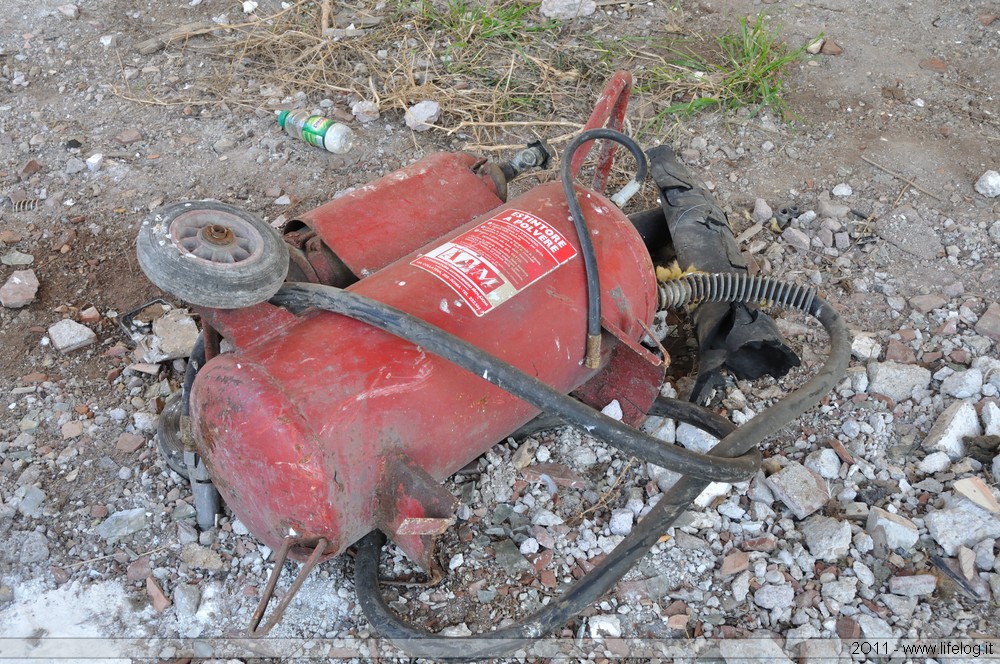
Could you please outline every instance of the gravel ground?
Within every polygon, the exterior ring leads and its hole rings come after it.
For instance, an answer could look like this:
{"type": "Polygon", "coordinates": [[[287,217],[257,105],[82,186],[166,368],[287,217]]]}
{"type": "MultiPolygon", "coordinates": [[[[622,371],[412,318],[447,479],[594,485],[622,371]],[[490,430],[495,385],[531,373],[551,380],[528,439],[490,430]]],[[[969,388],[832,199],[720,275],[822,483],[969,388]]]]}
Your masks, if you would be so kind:
{"type": "MultiPolygon", "coordinates": [[[[702,115],[682,122],[669,136],[679,154],[712,186],[756,270],[815,285],[844,315],[856,336],[848,375],[823,402],[765,444],[763,471],[748,484],[713,485],[618,586],[557,634],[553,648],[582,644],[581,658],[601,660],[657,654],[649,648],[683,644],[684,652],[732,662],[765,658],[941,661],[939,657],[857,649],[856,643],[896,644],[898,639],[968,640],[983,645],[1000,633],[1000,378],[999,177],[997,97],[1000,8],[963,3],[827,3],[716,2],[686,7],[682,17],[692,31],[717,31],[741,15],[766,9],[783,22],[790,44],[823,32],[843,53],[819,56],[791,72],[789,103],[801,117],[786,126],[767,114],[702,115]],[[795,205],[800,215],[776,233],[769,224],[773,211],[795,205]]],[[[241,12],[239,4],[212,0],[170,7],[135,0],[13,1],[0,43],[0,194],[8,196],[0,217],[2,390],[7,407],[0,419],[0,633],[36,656],[69,656],[77,638],[167,639],[151,653],[163,659],[228,656],[221,638],[242,637],[272,566],[273,554],[230,515],[209,533],[196,530],[188,485],[159,457],[154,440],[157,416],[182,379],[191,324],[179,307],[135,340],[118,325],[124,314],[162,294],[142,277],[134,258],[134,239],[143,216],[163,202],[212,196],[279,222],[436,150],[461,148],[460,136],[411,132],[396,110],[369,124],[352,123],[356,146],[346,155],[331,155],[285,137],[268,112],[216,104],[167,106],[129,101],[128,90],[183,90],[203,64],[197,40],[140,56],[135,45],[174,24],[241,12]]],[[[441,538],[438,557],[450,572],[438,587],[386,587],[391,604],[410,620],[450,635],[480,633],[551,602],[563,584],[584,575],[631,530],[677,476],[568,430],[497,446],[445,485],[461,500],[458,525],[441,538]]],[[[357,606],[350,556],[339,556],[311,575],[273,634],[285,659],[306,652],[370,658],[382,647],[357,606]]],[[[817,326],[793,315],[778,321],[805,364],[785,379],[733,383],[715,404],[738,425],[762,412],[819,365],[826,339],[817,326]]],[[[638,33],[662,18],[663,6],[602,4],[582,25],[614,34],[638,33]]],[[[658,421],[646,425],[665,441],[704,451],[712,441],[688,427],[658,421]]],[[[351,94],[289,99],[350,121],[351,94]]],[[[681,367],[692,344],[683,325],[671,328],[664,342],[681,367]]],[[[382,562],[385,575],[409,578],[414,568],[391,547],[382,562]]],[[[691,378],[671,373],[664,391],[684,396],[691,378]]]]}

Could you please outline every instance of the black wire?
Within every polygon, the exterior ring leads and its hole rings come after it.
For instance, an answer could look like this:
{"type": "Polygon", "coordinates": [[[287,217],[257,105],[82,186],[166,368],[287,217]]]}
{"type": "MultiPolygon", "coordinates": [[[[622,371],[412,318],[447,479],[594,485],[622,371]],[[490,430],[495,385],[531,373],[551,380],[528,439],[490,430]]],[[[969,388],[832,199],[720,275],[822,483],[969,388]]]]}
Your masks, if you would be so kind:
{"type": "Polygon", "coordinates": [[[625,147],[631,152],[637,163],[637,170],[634,180],[639,183],[643,182],[647,176],[648,166],[646,155],[635,141],[623,133],[607,128],[598,128],[581,132],[567,147],[563,155],[560,170],[561,183],[578,237],[586,275],[588,311],[587,324],[587,338],[599,338],[601,333],[601,323],[600,282],[597,261],[592,239],[576,194],[571,166],[572,159],[577,149],[584,143],[597,139],[611,140],[625,147]]]}
{"type": "MultiPolygon", "coordinates": [[[[650,512],[614,550],[584,578],[555,597],[537,613],[503,629],[472,637],[441,637],[408,624],[394,613],[380,593],[378,574],[381,547],[385,540],[383,533],[374,530],[359,541],[355,564],[355,585],[361,608],[376,631],[413,656],[470,659],[500,656],[532,642],[564,624],[612,588],[639,559],[644,556],[709,483],[707,477],[712,471],[686,475],[664,494],[650,512]]],[[[850,357],[851,338],[845,323],[829,305],[817,297],[809,309],[830,335],[830,353],[822,369],[804,385],[739,428],[719,416],[693,404],[659,399],[652,410],[684,420],[721,438],[709,455],[695,455],[706,466],[727,468],[733,456],[748,459],[758,443],[787,424],[818,401],[835,386],[845,371],[850,357]]],[[[314,307],[360,319],[465,367],[485,367],[490,382],[522,398],[519,383],[537,383],[547,390],[556,391],[452,335],[389,306],[339,289],[315,285],[285,285],[271,301],[298,311],[314,307]]],[[[677,468],[653,455],[631,452],[622,445],[622,439],[604,441],[654,464],[677,468]]],[[[565,416],[569,423],[589,430],[588,425],[575,419],[576,411],[565,416]]],[[[646,435],[620,425],[645,443],[646,435]]],[[[574,400],[556,392],[560,399],[574,400]]]]}

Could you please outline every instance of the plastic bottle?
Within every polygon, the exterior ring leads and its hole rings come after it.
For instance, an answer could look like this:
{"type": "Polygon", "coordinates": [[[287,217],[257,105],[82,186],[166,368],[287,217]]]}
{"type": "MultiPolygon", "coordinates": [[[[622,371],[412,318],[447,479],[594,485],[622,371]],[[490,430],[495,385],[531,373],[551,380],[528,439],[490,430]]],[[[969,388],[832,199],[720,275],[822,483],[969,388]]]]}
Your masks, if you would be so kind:
{"type": "Polygon", "coordinates": [[[347,153],[352,148],[352,130],[345,125],[319,115],[311,115],[306,110],[290,111],[285,110],[280,112],[278,116],[278,124],[290,135],[311,144],[337,154],[347,153]]]}

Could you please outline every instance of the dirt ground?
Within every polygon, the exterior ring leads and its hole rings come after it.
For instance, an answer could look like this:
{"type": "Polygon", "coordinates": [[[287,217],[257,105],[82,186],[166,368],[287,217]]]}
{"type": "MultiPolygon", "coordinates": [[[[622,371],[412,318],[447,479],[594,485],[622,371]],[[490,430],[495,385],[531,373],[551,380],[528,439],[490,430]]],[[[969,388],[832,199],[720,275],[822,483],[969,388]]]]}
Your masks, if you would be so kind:
{"type": "MultiPolygon", "coordinates": [[[[0,308],[0,391],[8,397],[0,423],[0,507],[8,506],[0,531],[12,547],[41,533],[47,553],[27,558],[9,550],[0,562],[0,622],[11,636],[77,636],[180,637],[236,634],[245,626],[268,569],[253,536],[227,522],[219,537],[199,540],[219,560],[192,562],[175,522],[189,513],[187,486],[167,469],[133,415],[156,409],[181,380],[176,366],[166,363],[157,377],[125,368],[135,360],[115,350],[126,344],[117,317],[163,294],[146,280],[136,262],[135,239],[144,216],[162,203],[214,197],[273,221],[291,217],[437,150],[457,150],[474,141],[443,128],[417,134],[405,126],[400,108],[384,108],[380,120],[362,125],[349,115],[357,93],[269,94],[265,70],[233,68],[240,88],[227,103],[206,91],[205,71],[225,67],[213,53],[227,33],[194,36],[145,55],[136,51],[141,42],[184,23],[245,19],[241,3],[222,0],[162,4],[144,0],[80,0],[72,9],[61,0],[6,0],[0,35],[0,184],[0,254],[16,250],[34,257],[30,265],[0,267],[0,283],[15,270],[33,268],[40,284],[36,300],[22,309],[0,308]],[[285,136],[274,122],[274,104],[321,110],[351,124],[355,147],[344,156],[327,153],[285,136]],[[66,355],[52,349],[47,328],[66,317],[76,320],[91,306],[101,315],[87,324],[98,334],[95,345],[66,355]],[[146,506],[150,527],[111,544],[94,533],[107,514],[146,506]],[[29,486],[41,487],[46,499],[35,516],[14,510],[29,486]],[[199,587],[201,601],[185,616],[174,586],[199,587]],[[164,587],[174,606],[158,612],[146,577],[164,587]],[[146,436],[146,446],[127,453],[118,445],[124,432],[146,436]],[[83,421],[82,433],[68,437],[65,425],[83,421]],[[84,163],[95,154],[104,155],[97,170],[84,163]]],[[[785,100],[796,116],[784,124],[770,112],[705,113],[668,123],[660,134],[641,133],[644,148],[667,141],[713,189],[738,235],[752,227],[755,199],[820,213],[813,226],[800,225],[810,246],[798,249],[765,226],[741,240],[762,271],[813,284],[841,309],[852,329],[870,333],[896,359],[932,370],[967,368],[975,357],[996,357],[995,339],[974,326],[1000,298],[1000,198],[987,198],[973,188],[983,172],[1000,169],[1000,4],[951,0],[934,3],[878,0],[864,4],[845,0],[755,2],[721,0],[710,2],[600,3],[596,14],[568,22],[550,38],[563,50],[575,48],[580,35],[663,37],[668,26],[694,38],[722,34],[743,17],[764,13],[795,48],[822,34],[843,52],[802,58],[787,73],[785,100]],[[910,299],[928,294],[945,297],[933,312],[918,312],[910,299]],[[938,328],[936,315],[958,323],[949,333],[938,328]],[[837,204],[856,211],[838,215],[837,204]]],[[[372,632],[354,602],[350,560],[336,559],[304,588],[278,635],[311,638],[368,637],[372,632]]],[[[923,636],[936,615],[947,615],[958,636],[998,634],[997,595],[981,602],[943,592],[920,599],[922,610],[891,622],[895,636],[923,636]]],[[[890,426],[858,444],[877,470],[890,467],[889,452],[907,435],[924,435],[945,404],[933,386],[925,404],[890,412],[890,426]]],[[[521,597],[504,593],[492,609],[463,608],[453,618],[477,632],[492,621],[516,616],[521,597]]],[[[624,636],[697,636],[694,618],[685,631],[657,633],[644,627],[650,605],[633,613],[619,611],[624,636]]],[[[495,142],[511,145],[564,133],[565,128],[528,126],[497,131],[495,142]]],[[[838,411],[809,414],[807,428],[837,436],[857,400],[838,411]]],[[[658,108],[637,92],[625,125],[636,133],[658,108]]],[[[567,102],[561,120],[582,123],[599,89],[567,102]]],[[[724,624],[738,626],[761,609],[723,603],[724,624]]],[[[745,625],[784,636],[793,624],[761,618],[745,625]]],[[[469,544],[454,537],[443,544],[446,563],[469,544]]],[[[804,438],[786,431],[774,451],[787,451],[804,438]]],[[[428,606],[447,601],[457,582],[431,596],[428,606]]],[[[260,0],[257,16],[281,11],[277,2],[260,0]]],[[[709,576],[722,555],[705,555],[709,576]]],[[[983,478],[996,489],[996,480],[981,463],[983,478]]],[[[592,63],[611,74],[616,63],[592,63]]],[[[470,571],[459,582],[476,582],[470,571]]]]}

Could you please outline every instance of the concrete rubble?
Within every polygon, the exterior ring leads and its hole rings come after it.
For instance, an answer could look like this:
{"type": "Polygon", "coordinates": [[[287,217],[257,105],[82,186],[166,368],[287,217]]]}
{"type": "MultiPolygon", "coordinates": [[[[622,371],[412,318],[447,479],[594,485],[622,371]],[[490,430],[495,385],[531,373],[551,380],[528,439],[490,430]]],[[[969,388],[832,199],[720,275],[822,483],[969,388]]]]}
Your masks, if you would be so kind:
{"type": "Polygon", "coordinates": [[[0,305],[9,308],[22,308],[33,302],[39,287],[39,282],[33,270],[18,270],[13,272],[0,289],[0,305]]]}

